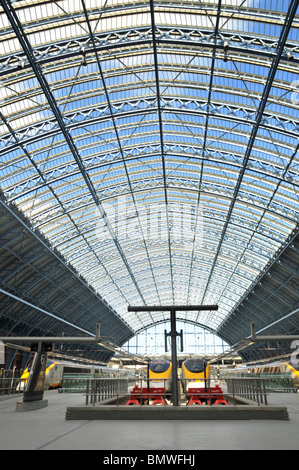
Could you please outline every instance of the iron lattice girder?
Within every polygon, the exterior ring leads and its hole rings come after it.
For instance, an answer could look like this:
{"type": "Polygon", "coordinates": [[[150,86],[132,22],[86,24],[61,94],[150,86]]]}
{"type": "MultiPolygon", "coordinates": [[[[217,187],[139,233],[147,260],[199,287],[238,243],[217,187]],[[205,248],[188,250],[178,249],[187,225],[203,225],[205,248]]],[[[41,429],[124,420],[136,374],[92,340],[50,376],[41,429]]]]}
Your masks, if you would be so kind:
{"type": "MultiPolygon", "coordinates": [[[[207,102],[202,100],[189,98],[169,97],[163,96],[161,99],[161,110],[165,113],[181,115],[212,117],[224,122],[231,121],[234,125],[239,124],[249,125],[248,130],[256,122],[257,116],[255,108],[248,108],[231,104],[219,103],[211,103],[208,111],[207,108],[207,102]]],[[[11,152],[21,144],[26,146],[42,139],[47,139],[60,133],[62,128],[58,124],[56,118],[53,118],[34,124],[14,132],[16,143],[13,140],[11,133],[1,136],[0,140],[1,146],[0,155],[11,152]]],[[[84,110],[63,114],[64,126],[70,133],[84,124],[90,126],[102,122],[109,121],[111,116],[107,105],[103,105],[84,110]]],[[[158,110],[155,97],[142,98],[138,99],[124,100],[118,102],[112,103],[113,115],[118,119],[156,113],[158,110]]],[[[263,119],[260,124],[260,128],[296,139],[298,134],[298,121],[277,113],[269,113],[265,111],[263,114],[263,119]]],[[[127,157],[127,151],[123,153],[127,157]]]]}
{"type": "MultiPolygon", "coordinates": [[[[221,253],[222,261],[219,265],[220,272],[215,277],[215,281],[222,276],[224,279],[224,274],[229,275],[236,274],[240,280],[230,281],[236,288],[242,284],[242,280],[249,281],[253,281],[255,276],[268,258],[262,262],[255,262],[251,260],[242,260],[239,265],[244,266],[244,270],[235,268],[238,258],[230,258],[229,255],[232,251],[223,249],[223,252],[221,253]],[[245,266],[247,269],[245,272],[245,266]]],[[[173,256],[177,274],[181,274],[179,270],[184,268],[188,271],[190,264],[191,256],[190,252],[184,255],[184,251],[175,250],[173,256]],[[179,264],[177,260],[181,260],[179,264]]],[[[125,281],[125,271],[119,266],[118,259],[114,257],[114,253],[112,252],[107,257],[110,261],[110,273],[118,274],[119,282],[125,281]]],[[[203,268],[208,269],[211,265],[212,261],[201,254],[197,253],[194,257],[197,267],[194,267],[194,275],[199,269],[203,278],[205,272],[203,268]]],[[[82,273],[87,275],[92,275],[94,268],[96,278],[96,263],[93,264],[85,249],[81,254],[82,258],[82,273]],[[88,258],[90,268],[85,270],[84,267],[88,258]]],[[[157,276],[157,270],[165,268],[165,263],[160,262],[161,257],[166,255],[166,245],[163,249],[161,248],[155,252],[150,251],[152,260],[155,264],[155,275],[157,276]]],[[[140,251],[139,262],[135,264],[139,274],[139,281],[141,284],[143,275],[143,279],[148,281],[146,273],[147,273],[146,258],[142,250],[140,251]],[[141,263],[144,262],[145,268],[141,263]]],[[[77,262],[80,266],[80,254],[74,256],[72,262],[77,262]]],[[[212,249],[206,252],[210,257],[212,249]]],[[[138,246],[134,254],[138,253],[138,246]]],[[[214,245],[213,251],[217,250],[214,245]]]]}
{"type": "MultiPolygon", "coordinates": [[[[276,56],[277,40],[266,36],[254,36],[242,33],[224,32],[219,33],[215,41],[211,30],[169,27],[159,25],[156,29],[156,39],[157,45],[182,46],[207,49],[216,49],[224,52],[224,42],[228,41],[230,53],[237,55],[250,56],[268,60],[276,56]]],[[[140,27],[99,34],[94,34],[96,50],[91,39],[87,36],[70,40],[59,41],[50,45],[38,46],[34,48],[37,63],[42,66],[68,59],[73,57],[82,60],[82,50],[84,49],[85,55],[91,55],[97,52],[101,53],[121,48],[147,46],[152,44],[152,29],[147,27],[140,27]]],[[[9,73],[16,73],[22,70],[26,70],[30,65],[23,51],[21,52],[2,56],[0,62],[0,78],[9,73]]],[[[283,58],[287,63],[289,59],[288,52],[292,54],[294,64],[299,64],[299,48],[297,43],[289,41],[284,51],[283,58]]]]}
{"type": "MultiPolygon", "coordinates": [[[[39,188],[46,187],[45,181],[40,185],[40,176],[27,177],[26,181],[17,183],[15,182],[10,195],[9,200],[14,201],[20,194],[22,189],[22,194],[27,194],[39,188]],[[28,185],[30,189],[27,189],[28,185]]],[[[80,171],[73,166],[68,164],[60,168],[59,172],[60,176],[51,179],[51,173],[47,175],[47,184],[58,182],[68,176],[80,175],[80,171]]],[[[296,179],[291,170],[287,168],[280,172],[280,178],[277,174],[278,170],[275,170],[270,167],[269,176],[271,176],[279,181],[285,181],[288,183],[296,185],[296,179]],[[281,177],[285,176],[286,180],[281,177]]],[[[103,188],[100,195],[101,201],[127,190],[125,184],[115,186],[112,179],[111,184],[108,188],[103,188]]],[[[134,182],[134,189],[138,191],[138,186],[144,188],[148,185],[157,185],[157,178],[151,180],[143,178],[140,182],[134,182]]],[[[265,170],[269,169],[269,165],[260,163],[256,158],[250,166],[251,171],[256,171],[255,165],[259,170],[264,166],[265,170]]],[[[263,197],[256,195],[251,191],[247,193],[248,195],[248,203],[252,199],[258,201],[263,205],[263,197]]],[[[227,163],[233,168],[241,168],[241,163],[236,164],[232,159],[231,154],[227,154],[227,163]]],[[[191,180],[183,176],[176,179],[181,181],[183,186],[193,186],[191,180]]],[[[276,203],[277,208],[281,205],[282,215],[285,210],[285,216],[288,218],[287,211],[292,212],[292,207],[283,209],[283,204],[276,203]]],[[[215,149],[214,155],[214,159],[208,158],[210,165],[215,162],[216,165],[219,157],[218,153],[215,149]]],[[[169,185],[175,185],[175,178],[168,178],[169,185]]],[[[91,170],[99,167],[95,163],[87,166],[91,170]]],[[[261,180],[267,173],[262,172],[257,170],[257,174],[260,175],[261,180]]],[[[225,197],[225,191],[228,191],[227,195],[229,196],[229,188],[222,187],[222,191],[225,197]]],[[[168,152],[168,161],[171,162],[172,157],[172,153],[168,152]]],[[[220,188],[215,192],[221,191],[221,185],[216,183],[214,186],[220,188]]],[[[213,186],[213,183],[206,183],[206,189],[213,186]]],[[[190,154],[190,158],[196,159],[196,156],[190,154]]],[[[275,213],[275,202],[272,207],[275,213]]],[[[86,196],[82,195],[81,197],[82,201],[86,196]]],[[[296,213],[294,200],[294,207],[293,211],[296,213]]],[[[69,204],[74,205],[71,199],[69,204]]],[[[102,172],[106,172],[104,166],[102,172]]],[[[66,199],[66,207],[69,205],[66,199]]],[[[185,158],[189,159],[188,153],[185,158]]],[[[80,197],[76,198],[79,202],[80,197]]],[[[221,167],[219,169],[221,175],[221,167]]],[[[211,156],[211,153],[206,154],[211,156]]],[[[197,184],[195,179],[194,184],[197,184]]],[[[292,219],[292,214],[289,219],[292,219]]],[[[176,152],[174,156],[178,155],[176,152]]],[[[99,169],[99,175],[101,174],[99,169]]],[[[246,193],[244,190],[244,196],[246,193]]],[[[223,166],[223,171],[225,170],[223,166]]],[[[7,188],[7,193],[9,193],[7,188]]]]}
{"type": "MultiPolygon", "coordinates": [[[[198,124],[192,123],[191,118],[197,116],[202,118],[210,115],[221,122],[226,120],[242,124],[250,124],[256,117],[255,101],[262,98],[261,92],[251,92],[245,91],[241,88],[227,87],[218,84],[213,87],[214,92],[222,95],[222,99],[211,102],[200,98],[184,98],[183,93],[194,90],[201,90],[206,94],[206,85],[197,83],[195,79],[193,83],[182,81],[176,81],[182,90],[181,94],[172,95],[170,90],[167,94],[161,95],[160,102],[166,123],[171,123],[171,117],[174,111],[179,115],[185,116],[182,125],[190,118],[190,125],[195,126],[199,129],[202,125],[199,119],[198,124]],[[250,99],[253,105],[239,106],[229,102],[230,93],[246,100],[250,99]],[[227,94],[228,100],[224,101],[227,94]]],[[[63,114],[68,129],[73,130],[77,129],[80,123],[88,122],[90,126],[98,123],[109,124],[108,116],[113,113],[119,122],[119,127],[122,132],[128,127],[128,133],[131,128],[120,121],[124,118],[140,117],[140,113],[150,116],[157,112],[156,101],[153,95],[144,96],[143,88],[149,88],[153,85],[151,81],[144,83],[123,83],[122,89],[110,87],[111,92],[129,92],[134,93],[134,97],[121,100],[113,99],[110,106],[104,104],[95,106],[89,105],[63,114]]],[[[29,99],[34,104],[35,95],[41,93],[37,87],[33,91],[28,90],[26,96],[26,108],[23,104],[23,112],[18,111],[9,113],[9,121],[21,118],[26,118],[32,113],[39,113],[40,121],[32,122],[28,128],[23,127],[14,132],[20,144],[30,136],[30,131],[34,135],[39,132],[42,138],[43,133],[51,135],[57,128],[57,124],[54,119],[43,118],[43,111],[47,109],[45,103],[28,108],[29,99]]],[[[271,113],[266,111],[262,123],[262,129],[275,131],[278,136],[285,133],[294,137],[298,124],[296,117],[292,118],[290,111],[295,111],[296,105],[292,100],[280,98],[280,107],[284,106],[285,113],[277,111],[271,113]]],[[[101,95],[101,88],[95,88],[88,92],[75,94],[71,97],[59,98],[59,106],[64,107],[71,102],[87,98],[91,99],[96,95],[101,95]]],[[[291,83],[277,82],[276,86],[281,88],[284,93],[294,93],[294,87],[291,83]]],[[[6,98],[5,103],[7,108],[18,102],[18,97],[14,94],[6,98]]],[[[4,147],[12,144],[3,133],[2,140],[4,147]]],[[[232,79],[244,82],[248,78],[233,76],[232,79]]],[[[269,99],[269,104],[277,104],[277,96],[269,99]]],[[[68,87],[68,82],[59,81],[60,87],[68,87]]],[[[225,72],[222,77],[227,80],[230,76],[225,72]]],[[[166,81],[162,82],[165,88],[169,88],[166,81]]],[[[253,83],[263,84],[253,79],[253,83]]],[[[110,131],[106,125],[106,134],[110,131]]],[[[149,125],[149,120],[144,122],[149,125]]],[[[51,87],[55,89],[53,83],[51,87]]],[[[105,139],[108,143],[110,139],[105,139]]],[[[200,135],[196,138],[201,139],[200,135]]],[[[181,68],[178,73],[182,72],[181,68]]]]}
{"type": "MultiPolygon", "coordinates": [[[[167,151],[167,158],[170,163],[173,160],[175,162],[174,158],[186,159],[187,162],[194,161],[200,161],[203,157],[208,164],[225,163],[233,168],[241,168],[243,159],[243,155],[219,150],[206,149],[204,155],[201,157],[201,148],[194,146],[187,146],[179,144],[175,145],[165,144],[167,151]]],[[[72,177],[80,174],[77,165],[71,162],[43,172],[47,183],[44,183],[39,175],[33,175],[17,182],[14,182],[14,186],[6,193],[9,193],[8,201],[13,201],[19,197],[19,194],[25,195],[47,186],[47,184],[54,184],[65,179],[66,176],[72,177]]],[[[277,163],[271,163],[252,157],[247,168],[253,171],[261,178],[268,176],[274,178],[278,181],[284,181],[297,187],[297,178],[295,172],[290,169],[287,170],[277,163]]],[[[117,150],[115,153],[101,153],[95,154],[84,161],[86,169],[92,171],[96,169],[104,171],[113,163],[121,163],[121,159],[117,150]]],[[[138,158],[138,160],[146,159],[148,165],[150,156],[154,164],[160,153],[160,146],[149,145],[148,147],[141,145],[130,150],[130,157],[126,158],[128,164],[138,158]]],[[[287,212],[283,217],[287,217],[287,212]]],[[[292,215],[289,220],[292,220],[292,215]]],[[[219,170],[221,173],[221,166],[219,170]]]]}
{"type": "MultiPolygon", "coordinates": [[[[271,252],[260,246],[253,243],[248,248],[250,251],[252,259],[249,256],[249,252],[247,255],[241,262],[254,268],[259,269],[264,261],[263,258],[267,260],[271,257],[271,252]],[[254,260],[254,255],[260,257],[254,260]]],[[[79,262],[80,256],[84,258],[89,254],[82,238],[81,244],[82,248],[78,245],[75,253],[70,259],[71,262],[79,262]]],[[[129,257],[130,255],[130,250],[133,253],[138,251],[138,246],[135,242],[131,241],[131,244],[126,243],[126,251],[129,257]]],[[[106,258],[103,253],[102,258],[103,262],[108,261],[111,263],[115,257],[115,253],[111,250],[112,246],[107,252],[106,258]]],[[[222,250],[223,254],[227,253],[227,256],[231,259],[237,260],[237,253],[232,253],[229,246],[222,250]]],[[[207,252],[211,254],[211,247],[214,252],[213,242],[206,246],[207,252]]],[[[238,246],[246,248],[246,242],[244,238],[244,244],[242,240],[238,240],[238,246]]],[[[209,234],[214,237],[219,237],[219,229],[217,233],[215,230],[209,234]]],[[[109,240],[105,239],[103,243],[103,248],[108,249],[107,244],[109,240]]],[[[143,255],[142,245],[140,245],[140,255],[143,255]]],[[[230,244],[234,242],[231,236],[228,241],[230,244]]],[[[148,248],[152,254],[152,249],[149,244],[148,248]]],[[[265,240],[269,240],[269,236],[265,235],[265,240]]],[[[84,274],[84,263],[81,270],[84,274]]],[[[198,253],[196,259],[200,259],[198,253]]],[[[96,258],[95,260],[95,266],[97,265],[96,258]]],[[[184,243],[182,243],[182,248],[184,248],[184,243]]],[[[247,228],[248,234],[250,230],[247,228]]],[[[179,246],[177,242],[175,246],[179,246]]],[[[100,249],[100,245],[96,248],[100,249]]],[[[90,269],[92,269],[92,265],[91,263],[90,269]]],[[[276,243],[279,243],[278,239],[276,243]]]]}
{"type": "MultiPolygon", "coordinates": [[[[266,245],[266,241],[270,238],[269,234],[264,235],[265,245],[260,245],[253,242],[248,245],[247,237],[231,233],[226,240],[228,242],[227,246],[223,248],[223,252],[230,260],[239,259],[239,252],[243,249],[247,248],[256,259],[246,260],[246,264],[259,268],[264,261],[260,258],[272,259],[272,253],[266,245]]],[[[214,250],[214,240],[218,238],[221,229],[215,226],[215,220],[225,220],[223,214],[222,217],[212,214],[211,219],[212,227],[206,227],[205,232],[209,240],[200,242],[200,249],[199,253],[207,253],[214,250]]],[[[72,247],[71,243],[74,237],[65,232],[65,239],[60,241],[64,244],[65,251],[68,255],[70,261],[80,257],[83,257],[88,253],[82,238],[82,250],[80,245],[77,245],[76,253],[72,253],[72,247]],[[70,248],[70,252],[68,252],[68,245],[70,248]]],[[[126,246],[126,250],[129,256],[137,252],[143,253],[143,240],[134,238],[128,241],[125,234],[119,233],[119,238],[126,246]]],[[[165,244],[164,240],[158,241],[148,238],[148,246],[152,253],[156,250],[157,254],[165,244]]],[[[183,250],[189,240],[179,239],[172,240],[175,248],[182,250],[181,256],[184,260],[183,250]]],[[[235,228],[245,228],[248,234],[252,233],[252,229],[247,225],[245,218],[243,224],[234,222],[233,224],[235,228]]],[[[104,249],[110,238],[105,238],[96,245],[98,249],[104,249]]],[[[88,227],[87,233],[95,231],[95,227],[88,227]]],[[[276,241],[277,245],[281,244],[281,240],[271,239],[276,241]]],[[[107,259],[112,259],[110,253],[106,255],[107,259]]],[[[143,258],[138,257],[138,263],[143,258]]],[[[262,234],[253,229],[254,232],[262,234]]],[[[95,259],[95,266],[98,264],[95,259]]],[[[90,269],[94,266],[91,263],[90,269]]],[[[185,256],[189,256],[187,252],[185,256]]],[[[84,266],[81,267],[84,271],[84,266]]],[[[105,256],[102,258],[105,260],[105,256]]]]}
{"type": "MultiPolygon", "coordinates": [[[[276,214],[279,218],[293,222],[298,216],[298,212],[295,207],[289,206],[281,202],[271,201],[259,195],[248,191],[243,190],[238,196],[239,203],[244,203],[247,208],[258,209],[267,209],[268,213],[276,214]]],[[[68,215],[76,211],[80,208],[86,208],[90,205],[94,205],[93,199],[87,191],[78,197],[73,197],[65,201],[64,208],[59,204],[51,206],[51,209],[38,213],[31,219],[34,226],[39,227],[56,220],[68,210],[68,215]]],[[[233,185],[229,186],[218,183],[213,183],[203,182],[201,188],[202,194],[211,194],[220,197],[224,200],[231,200],[234,190],[233,185]]],[[[101,202],[130,194],[130,188],[128,184],[111,184],[111,186],[100,193],[101,198],[101,202]]],[[[168,179],[168,188],[178,189],[181,188],[192,193],[196,193],[198,186],[198,181],[180,177],[174,178],[168,179]]],[[[147,192],[148,190],[159,189],[163,189],[163,180],[156,178],[152,180],[139,181],[131,185],[136,193],[147,192]]],[[[274,240],[279,240],[279,234],[274,227],[269,227],[265,226],[259,229],[261,233],[267,234],[274,240]]],[[[249,228],[252,224],[247,218],[247,223],[239,222],[234,222],[239,218],[235,214],[232,219],[232,225],[242,225],[249,228]]],[[[281,222],[281,229],[283,229],[283,222],[281,222]]]]}

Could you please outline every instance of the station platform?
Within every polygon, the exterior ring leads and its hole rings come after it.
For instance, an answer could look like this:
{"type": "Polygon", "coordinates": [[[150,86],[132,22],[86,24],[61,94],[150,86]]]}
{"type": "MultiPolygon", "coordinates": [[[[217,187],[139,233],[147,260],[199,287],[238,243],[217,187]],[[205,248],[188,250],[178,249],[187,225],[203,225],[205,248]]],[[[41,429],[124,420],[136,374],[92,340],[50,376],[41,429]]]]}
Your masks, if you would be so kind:
{"type": "Polygon", "coordinates": [[[255,420],[233,421],[229,420],[217,421],[161,421],[157,420],[151,421],[134,420],[124,421],[102,421],[78,420],[74,421],[65,419],[67,406],[81,405],[85,397],[81,394],[64,394],[54,390],[45,392],[45,397],[48,401],[48,406],[35,411],[16,412],[16,403],[20,400],[20,396],[15,396],[11,398],[0,399],[0,450],[100,450],[104,451],[115,450],[155,450],[160,451],[177,450],[299,450],[299,393],[274,393],[269,395],[269,402],[275,405],[287,406],[289,417],[289,421],[255,420]]]}

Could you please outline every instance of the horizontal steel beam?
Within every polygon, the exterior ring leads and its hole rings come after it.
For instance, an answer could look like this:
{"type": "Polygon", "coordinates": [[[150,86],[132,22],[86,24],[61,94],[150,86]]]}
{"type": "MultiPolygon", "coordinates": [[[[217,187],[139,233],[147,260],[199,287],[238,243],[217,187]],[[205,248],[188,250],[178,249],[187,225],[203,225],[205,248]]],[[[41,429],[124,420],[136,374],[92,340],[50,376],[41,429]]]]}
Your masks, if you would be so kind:
{"type": "Polygon", "coordinates": [[[251,336],[250,340],[254,343],[278,342],[290,342],[298,340],[299,342],[299,335],[291,335],[293,334],[287,335],[278,335],[260,336],[256,336],[255,327],[254,323],[251,323],[251,336]]]}
{"type": "Polygon", "coordinates": [[[12,294],[11,293],[0,288],[0,293],[12,298],[17,301],[22,303],[33,309],[38,311],[66,324],[72,327],[80,330],[89,334],[89,332],[74,324],[64,319],[59,317],[48,311],[44,310],[44,309],[25,300],[12,294]]]}
{"type": "Polygon", "coordinates": [[[173,311],[171,310],[180,311],[191,311],[214,310],[218,310],[218,305],[201,305],[179,306],[173,305],[171,306],[151,306],[153,307],[147,306],[128,306],[128,311],[131,312],[142,312],[173,311]]]}
{"type": "Polygon", "coordinates": [[[81,343],[96,344],[100,342],[100,325],[96,323],[96,332],[94,337],[35,337],[19,337],[15,336],[15,337],[11,336],[7,337],[0,337],[0,341],[7,342],[15,344],[24,343],[28,344],[29,343],[42,343],[46,344],[51,343],[81,343]]]}

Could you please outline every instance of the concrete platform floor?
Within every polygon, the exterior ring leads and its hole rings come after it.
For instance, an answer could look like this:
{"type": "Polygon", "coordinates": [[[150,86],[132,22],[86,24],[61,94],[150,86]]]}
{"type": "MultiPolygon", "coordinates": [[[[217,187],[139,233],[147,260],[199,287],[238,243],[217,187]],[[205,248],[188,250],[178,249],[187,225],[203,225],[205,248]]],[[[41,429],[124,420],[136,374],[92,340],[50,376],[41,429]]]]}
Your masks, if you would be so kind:
{"type": "Polygon", "coordinates": [[[173,450],[177,451],[192,450],[299,450],[299,394],[270,394],[269,403],[287,405],[289,414],[289,421],[256,420],[244,421],[85,421],[69,421],[65,419],[66,407],[70,405],[79,405],[84,403],[84,397],[79,394],[62,394],[55,391],[48,391],[44,395],[50,404],[45,408],[28,412],[15,412],[16,404],[20,397],[5,399],[0,401],[0,450],[100,450],[104,451],[115,450],[153,450],[162,451],[173,450]]]}

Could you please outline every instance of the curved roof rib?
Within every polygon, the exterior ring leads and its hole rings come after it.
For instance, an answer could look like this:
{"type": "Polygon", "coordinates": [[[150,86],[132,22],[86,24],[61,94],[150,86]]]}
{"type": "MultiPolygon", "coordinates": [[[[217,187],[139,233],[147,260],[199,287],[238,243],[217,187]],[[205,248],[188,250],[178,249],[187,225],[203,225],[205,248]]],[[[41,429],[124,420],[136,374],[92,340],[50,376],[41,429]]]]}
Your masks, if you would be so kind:
{"type": "Polygon", "coordinates": [[[30,222],[99,294],[135,333],[167,318],[163,313],[151,312],[137,315],[127,311],[127,305],[219,304],[218,312],[186,312],[185,319],[219,332],[271,261],[291,242],[298,230],[298,117],[299,13],[297,0],[275,0],[270,3],[265,0],[158,1],[74,0],[70,1],[0,0],[0,73],[2,105],[0,115],[0,186],[8,203],[14,203],[30,222]]]}

